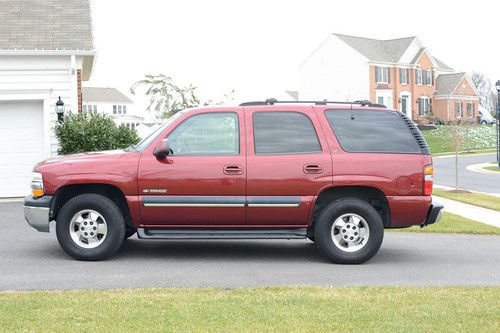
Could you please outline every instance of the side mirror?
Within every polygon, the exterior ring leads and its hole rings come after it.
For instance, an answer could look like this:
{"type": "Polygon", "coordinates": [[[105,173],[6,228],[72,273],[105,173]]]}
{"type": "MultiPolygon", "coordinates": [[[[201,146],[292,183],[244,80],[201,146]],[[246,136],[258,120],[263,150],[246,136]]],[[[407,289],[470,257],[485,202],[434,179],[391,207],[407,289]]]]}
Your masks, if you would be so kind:
{"type": "Polygon", "coordinates": [[[170,154],[170,148],[168,140],[166,138],[161,141],[160,141],[156,147],[153,152],[153,155],[159,158],[164,158],[170,154]]]}

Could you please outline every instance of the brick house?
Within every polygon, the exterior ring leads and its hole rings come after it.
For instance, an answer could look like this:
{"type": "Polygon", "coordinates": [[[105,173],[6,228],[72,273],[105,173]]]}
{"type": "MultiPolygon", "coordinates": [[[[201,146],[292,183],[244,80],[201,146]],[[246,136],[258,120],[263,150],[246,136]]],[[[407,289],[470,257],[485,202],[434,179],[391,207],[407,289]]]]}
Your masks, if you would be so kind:
{"type": "Polygon", "coordinates": [[[300,66],[300,89],[298,93],[300,99],[310,99],[369,100],[383,104],[389,108],[398,109],[417,123],[426,123],[431,115],[439,118],[446,122],[463,121],[475,121],[478,114],[479,99],[478,94],[467,73],[458,73],[434,56],[420,41],[417,37],[411,37],[387,40],[381,40],[336,34],[331,34],[300,66]]]}

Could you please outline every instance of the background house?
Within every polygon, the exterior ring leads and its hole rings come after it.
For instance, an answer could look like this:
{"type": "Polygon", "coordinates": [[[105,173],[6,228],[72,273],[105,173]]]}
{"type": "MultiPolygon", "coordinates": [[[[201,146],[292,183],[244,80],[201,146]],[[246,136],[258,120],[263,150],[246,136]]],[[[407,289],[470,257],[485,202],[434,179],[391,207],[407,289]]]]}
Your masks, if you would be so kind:
{"type": "Polygon", "coordinates": [[[426,122],[431,113],[445,121],[466,120],[475,122],[478,112],[478,94],[468,75],[464,73],[457,73],[450,67],[435,57],[425,48],[417,37],[411,37],[387,40],[381,40],[337,34],[331,34],[300,66],[300,89],[298,93],[301,99],[309,99],[370,100],[401,111],[416,122],[426,122]]]}
{"type": "Polygon", "coordinates": [[[93,43],[89,0],[46,0],[42,1],[12,0],[1,2],[0,21],[0,197],[22,196],[29,192],[32,167],[37,162],[57,153],[57,142],[52,129],[56,119],[55,104],[60,95],[67,111],[76,112],[81,110],[80,90],[82,81],[88,80],[92,72],[95,53],[93,43]]]}
{"type": "Polygon", "coordinates": [[[134,108],[133,102],[126,96],[115,88],[83,87],[82,90],[82,112],[87,113],[103,113],[108,115],[114,120],[117,125],[123,124],[130,128],[134,129],[144,121],[143,117],[137,114],[134,108]]]}

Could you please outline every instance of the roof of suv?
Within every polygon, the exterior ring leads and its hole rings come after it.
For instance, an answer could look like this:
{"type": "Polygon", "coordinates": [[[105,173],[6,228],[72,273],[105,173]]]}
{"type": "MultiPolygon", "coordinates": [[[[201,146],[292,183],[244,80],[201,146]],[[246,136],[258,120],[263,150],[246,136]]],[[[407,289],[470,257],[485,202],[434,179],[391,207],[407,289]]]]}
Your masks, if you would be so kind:
{"type": "MultiPolygon", "coordinates": [[[[262,102],[247,102],[239,104],[236,108],[241,107],[250,107],[254,109],[272,111],[285,110],[283,109],[292,110],[311,110],[313,106],[317,108],[320,108],[332,110],[344,110],[348,109],[359,110],[368,110],[389,111],[393,112],[397,110],[388,109],[383,105],[379,104],[375,104],[368,101],[345,102],[329,101],[278,101],[274,99],[269,99],[262,102]]],[[[185,110],[184,112],[188,112],[192,110],[200,110],[221,111],[234,110],[235,106],[221,106],[211,105],[209,106],[203,106],[185,110]]]]}

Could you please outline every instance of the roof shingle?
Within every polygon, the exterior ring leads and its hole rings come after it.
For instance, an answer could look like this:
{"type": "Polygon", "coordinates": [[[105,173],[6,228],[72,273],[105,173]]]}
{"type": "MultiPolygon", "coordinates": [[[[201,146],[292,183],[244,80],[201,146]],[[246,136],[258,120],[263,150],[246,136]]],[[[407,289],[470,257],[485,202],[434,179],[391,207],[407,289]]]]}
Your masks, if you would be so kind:
{"type": "Polygon", "coordinates": [[[387,40],[382,40],[360,37],[338,34],[333,34],[346,43],[371,61],[390,62],[398,62],[406,50],[416,37],[410,37],[387,40]]]}
{"type": "Polygon", "coordinates": [[[101,103],[132,103],[132,101],[127,97],[115,88],[88,87],[82,87],[82,101],[90,103],[90,102],[101,103]]]}
{"type": "Polygon", "coordinates": [[[460,73],[446,74],[442,74],[437,77],[436,80],[436,95],[448,95],[452,94],[457,86],[463,78],[464,77],[466,73],[462,72],[460,73]]]}
{"type": "Polygon", "coordinates": [[[92,32],[92,26],[89,0],[0,0],[0,50],[94,50],[92,32]]]}

